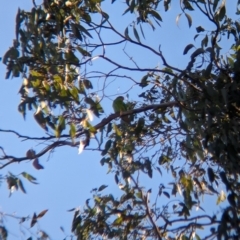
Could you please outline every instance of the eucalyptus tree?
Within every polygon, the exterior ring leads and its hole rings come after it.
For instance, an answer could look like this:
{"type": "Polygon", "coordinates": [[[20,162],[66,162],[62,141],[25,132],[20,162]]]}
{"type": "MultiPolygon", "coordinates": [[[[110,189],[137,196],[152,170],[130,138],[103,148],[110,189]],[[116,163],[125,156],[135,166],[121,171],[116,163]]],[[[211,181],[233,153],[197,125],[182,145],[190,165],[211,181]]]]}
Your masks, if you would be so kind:
{"type": "MultiPolygon", "coordinates": [[[[240,25],[237,19],[239,1],[201,0],[183,0],[179,1],[163,0],[126,0],[120,4],[125,7],[122,19],[115,19],[111,12],[116,7],[120,6],[119,2],[106,3],[99,0],[45,0],[40,5],[35,2],[31,11],[19,9],[16,18],[16,35],[12,47],[7,51],[2,60],[7,67],[6,78],[21,77],[23,81],[20,91],[21,99],[17,109],[23,116],[30,115],[43,130],[44,137],[23,136],[17,131],[11,131],[19,137],[31,141],[44,142],[48,145],[39,151],[32,149],[26,149],[26,156],[13,156],[2,148],[1,168],[10,168],[14,164],[31,160],[35,169],[43,169],[39,160],[55,149],[65,146],[78,149],[79,153],[93,149],[99,152],[99,161],[112,175],[120,194],[104,194],[105,184],[92,190],[92,199],[87,200],[83,209],[73,209],[72,234],[78,239],[237,239],[240,234],[239,209],[239,167],[240,141],[239,137],[240,97],[240,60],[239,41],[240,25]],[[190,43],[181,49],[182,55],[175,56],[179,64],[174,64],[169,61],[167,56],[174,54],[178,39],[172,39],[172,49],[163,49],[157,32],[165,24],[164,19],[173,7],[179,7],[179,13],[176,17],[176,25],[185,18],[192,34],[195,18],[203,18],[203,25],[196,26],[190,43]],[[216,200],[216,216],[204,211],[204,197],[210,196],[216,200]],[[116,22],[128,18],[132,20],[125,26],[116,22]],[[237,14],[228,14],[228,7],[233,8],[233,3],[237,14]],[[160,64],[154,64],[146,59],[156,59],[160,64]],[[183,65],[183,55],[188,59],[184,67],[178,67],[183,65]],[[153,29],[151,33],[146,25],[153,29]],[[226,40],[230,46],[226,48],[226,40]]],[[[10,174],[6,176],[9,189],[16,188],[25,191],[23,183],[18,176],[10,174]]],[[[30,221],[31,228],[47,211],[43,211],[39,214],[34,214],[30,221]]],[[[29,173],[23,172],[21,176],[32,182],[37,180],[29,173]]],[[[2,225],[1,232],[3,238],[7,238],[6,228],[2,225]]],[[[49,237],[44,233],[42,239],[49,237]]]]}

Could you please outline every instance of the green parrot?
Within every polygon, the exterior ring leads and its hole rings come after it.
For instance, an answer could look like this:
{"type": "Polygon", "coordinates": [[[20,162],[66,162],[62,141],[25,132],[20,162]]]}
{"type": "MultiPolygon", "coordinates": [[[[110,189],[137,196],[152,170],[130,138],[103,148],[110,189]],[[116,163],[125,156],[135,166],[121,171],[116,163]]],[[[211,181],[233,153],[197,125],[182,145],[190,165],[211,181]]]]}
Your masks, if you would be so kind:
{"type": "Polygon", "coordinates": [[[113,105],[112,105],[115,112],[115,113],[120,112],[122,112],[127,111],[127,107],[125,103],[122,101],[124,101],[124,97],[123,96],[119,96],[113,101],[113,105]]]}
{"type": "MultiPolygon", "coordinates": [[[[124,97],[122,96],[118,96],[113,102],[113,106],[112,104],[115,113],[121,112],[120,113],[120,115],[123,111],[124,112],[128,110],[127,106],[124,102],[124,97]]],[[[132,121],[130,119],[129,116],[122,116],[121,119],[126,122],[129,123],[132,121]]]]}

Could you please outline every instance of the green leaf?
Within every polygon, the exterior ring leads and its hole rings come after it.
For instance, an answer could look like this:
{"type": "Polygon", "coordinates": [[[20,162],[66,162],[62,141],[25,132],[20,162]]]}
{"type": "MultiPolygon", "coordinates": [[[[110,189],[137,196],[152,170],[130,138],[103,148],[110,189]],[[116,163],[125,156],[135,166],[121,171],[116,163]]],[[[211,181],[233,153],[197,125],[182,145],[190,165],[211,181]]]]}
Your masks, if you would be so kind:
{"type": "Polygon", "coordinates": [[[136,193],[136,196],[140,199],[142,199],[142,192],[140,191],[136,193]]]}
{"type": "Polygon", "coordinates": [[[190,15],[186,13],[185,14],[185,15],[188,21],[189,29],[192,25],[192,19],[190,15]]]}
{"type": "Polygon", "coordinates": [[[4,226],[0,226],[0,235],[2,240],[7,240],[8,238],[8,233],[5,227],[4,226]]]}
{"type": "Polygon", "coordinates": [[[223,6],[222,4],[219,10],[218,9],[218,14],[215,16],[217,16],[219,21],[222,21],[226,14],[226,10],[225,3],[223,6]]]}
{"type": "Polygon", "coordinates": [[[48,209],[46,209],[42,211],[37,215],[37,219],[42,218],[48,211],[48,209]]]}
{"type": "MultiPolygon", "coordinates": [[[[109,19],[109,15],[105,12],[102,11],[101,13],[102,15],[105,19],[105,21],[109,19]]],[[[103,24],[103,23],[102,22],[102,24],[103,24]]]]}
{"type": "Polygon", "coordinates": [[[85,79],[84,78],[83,83],[86,89],[93,89],[93,85],[92,84],[89,80],[85,79]]]}
{"type": "Polygon", "coordinates": [[[143,37],[145,40],[144,30],[143,32],[142,25],[140,23],[140,29],[143,37]]]}
{"type": "Polygon", "coordinates": [[[136,5],[135,2],[135,0],[132,0],[130,6],[130,11],[132,14],[134,10],[136,5]]]}
{"type": "Polygon", "coordinates": [[[181,236],[181,240],[190,240],[186,235],[182,235],[184,236],[181,236]]]}
{"type": "Polygon", "coordinates": [[[25,178],[32,183],[37,184],[35,181],[38,180],[36,178],[29,174],[25,172],[22,172],[21,175],[25,178]]]}
{"type": "Polygon", "coordinates": [[[26,103],[25,102],[21,102],[18,107],[18,111],[22,114],[24,119],[25,119],[26,113],[26,103]]]}
{"type": "Polygon", "coordinates": [[[153,17],[162,22],[162,19],[158,12],[154,11],[155,10],[150,10],[149,12],[153,17]]]}
{"type": "Polygon", "coordinates": [[[230,193],[227,198],[227,199],[229,203],[232,207],[236,207],[236,203],[235,194],[234,193],[230,193]]]}
{"type": "Polygon", "coordinates": [[[221,91],[225,104],[228,105],[228,92],[226,88],[222,88],[221,91]]]}
{"type": "Polygon", "coordinates": [[[21,23],[23,19],[21,17],[21,11],[19,7],[18,10],[16,17],[15,32],[16,39],[18,40],[19,35],[19,31],[21,23]]]}
{"type": "Polygon", "coordinates": [[[196,34],[194,37],[194,41],[198,38],[199,34],[196,34]]]}
{"type": "Polygon", "coordinates": [[[85,29],[82,25],[78,24],[79,25],[75,25],[78,27],[79,31],[84,33],[91,38],[92,38],[92,37],[88,30],[85,29]]]}
{"type": "Polygon", "coordinates": [[[123,13],[122,15],[124,15],[128,12],[130,11],[130,7],[128,7],[123,13]]]}
{"type": "Polygon", "coordinates": [[[100,163],[102,166],[106,163],[109,163],[110,162],[110,158],[105,158],[105,157],[101,159],[100,163]]]}
{"type": "Polygon", "coordinates": [[[138,42],[141,43],[140,40],[138,33],[134,25],[133,28],[134,35],[138,42]]]}
{"type": "Polygon", "coordinates": [[[164,191],[162,193],[168,198],[170,198],[170,194],[168,192],[164,191]]]}
{"type": "Polygon", "coordinates": [[[162,155],[160,156],[158,161],[159,165],[162,165],[171,161],[171,160],[168,156],[164,155],[162,155]]]}
{"type": "Polygon", "coordinates": [[[102,191],[109,186],[105,185],[102,185],[98,188],[98,192],[102,191]]]}
{"type": "Polygon", "coordinates": [[[194,59],[199,55],[204,53],[204,50],[202,48],[198,48],[198,49],[194,51],[191,55],[191,59],[194,59]]]}
{"type": "Polygon", "coordinates": [[[140,136],[144,127],[145,123],[145,119],[141,117],[141,118],[138,119],[137,128],[136,126],[134,133],[135,131],[136,136],[140,136]]]}
{"type": "Polygon", "coordinates": [[[226,175],[224,171],[223,171],[219,173],[219,175],[223,183],[225,184],[227,191],[230,189],[230,185],[226,175]]]}
{"type": "Polygon", "coordinates": [[[84,56],[91,57],[91,54],[79,46],[77,46],[76,49],[84,56]]]}
{"type": "Polygon", "coordinates": [[[85,96],[86,96],[85,87],[82,80],[80,80],[79,83],[79,93],[84,95],[85,96]]]}
{"type": "Polygon", "coordinates": [[[76,102],[77,103],[79,103],[79,99],[78,90],[76,87],[73,87],[70,91],[71,94],[76,102]]]}
{"type": "Polygon", "coordinates": [[[58,123],[55,129],[55,135],[58,139],[61,135],[62,131],[66,128],[65,119],[63,116],[59,116],[58,121],[58,123]]]}
{"type": "Polygon", "coordinates": [[[194,45],[192,44],[188,44],[185,48],[183,52],[183,55],[187,54],[190,49],[194,47],[194,45]]]}
{"type": "Polygon", "coordinates": [[[32,228],[37,222],[37,218],[36,213],[34,213],[31,221],[30,227],[32,228]]]}
{"type": "Polygon", "coordinates": [[[92,98],[87,97],[86,99],[85,97],[85,102],[89,104],[90,106],[94,106],[95,104],[95,103],[92,98]]]}
{"type": "Polygon", "coordinates": [[[105,151],[108,151],[110,148],[112,144],[112,140],[110,139],[106,142],[105,147],[105,151]]]}
{"type": "Polygon", "coordinates": [[[204,77],[209,78],[212,70],[213,65],[211,61],[204,72],[203,71],[204,77]]]}
{"type": "Polygon", "coordinates": [[[81,216],[78,216],[79,213],[76,213],[79,211],[76,211],[74,215],[74,218],[72,222],[72,226],[71,231],[74,232],[81,223],[81,216]]]}
{"type": "Polygon", "coordinates": [[[81,42],[83,39],[79,31],[78,27],[75,23],[71,23],[72,31],[75,37],[79,39],[81,42]]]}
{"type": "Polygon", "coordinates": [[[70,128],[69,133],[70,135],[72,140],[75,138],[76,134],[76,127],[74,123],[70,123],[70,128]]]}
{"type": "Polygon", "coordinates": [[[201,46],[204,47],[204,46],[207,47],[208,43],[208,36],[207,34],[201,42],[201,46]]]}
{"type": "Polygon", "coordinates": [[[108,135],[112,130],[112,123],[109,123],[107,127],[107,131],[106,136],[108,136],[108,135]]]}
{"type": "Polygon", "coordinates": [[[178,23],[182,14],[178,14],[176,18],[176,23],[178,26],[178,23]]]}
{"type": "Polygon", "coordinates": [[[190,3],[188,2],[190,1],[183,1],[184,5],[184,9],[186,9],[190,11],[193,11],[194,9],[190,3]]]}
{"type": "Polygon", "coordinates": [[[112,144],[112,140],[110,139],[105,143],[105,147],[101,154],[102,156],[106,155],[112,144]]]}
{"type": "Polygon", "coordinates": [[[115,125],[114,123],[113,128],[117,136],[121,136],[122,134],[122,133],[116,124],[115,125]]]}
{"type": "Polygon", "coordinates": [[[64,116],[59,116],[59,120],[58,118],[59,122],[58,125],[62,130],[65,129],[66,125],[65,123],[65,119],[64,116]]]}
{"type": "Polygon", "coordinates": [[[116,184],[119,184],[119,180],[117,172],[114,177],[116,184]]]}
{"type": "Polygon", "coordinates": [[[151,19],[146,19],[146,22],[151,26],[154,31],[155,29],[155,28],[153,24],[150,20],[151,19]]]}
{"type": "Polygon", "coordinates": [[[69,52],[65,52],[65,57],[67,62],[71,64],[78,64],[79,62],[79,60],[72,51],[67,51],[69,52]]]}
{"type": "Polygon", "coordinates": [[[215,178],[215,175],[213,169],[209,167],[207,171],[209,180],[211,183],[214,182],[215,178]]]}
{"type": "Polygon", "coordinates": [[[19,52],[16,48],[12,47],[5,53],[5,54],[2,59],[3,63],[6,64],[7,64],[9,60],[14,60],[18,58],[19,54],[19,52]]]}
{"type": "Polygon", "coordinates": [[[213,11],[215,11],[219,2],[219,0],[214,0],[213,5],[213,11]]]}
{"type": "Polygon", "coordinates": [[[198,26],[197,28],[196,26],[196,31],[199,33],[205,31],[205,30],[202,26],[198,26]]]}
{"type": "Polygon", "coordinates": [[[149,85],[149,81],[147,81],[147,80],[149,76],[148,74],[144,76],[143,76],[141,80],[141,83],[138,85],[141,86],[143,88],[149,85]]]}
{"type": "Polygon", "coordinates": [[[22,192],[26,194],[26,191],[22,182],[20,179],[17,179],[17,183],[22,192]]]}
{"type": "Polygon", "coordinates": [[[164,10],[167,11],[168,11],[170,2],[172,1],[170,0],[164,0],[164,10]]]}
{"type": "Polygon", "coordinates": [[[201,239],[196,233],[195,236],[196,240],[201,240],[201,239]]]}
{"type": "Polygon", "coordinates": [[[123,221],[123,218],[121,216],[119,217],[118,218],[114,220],[113,225],[116,226],[121,225],[123,221]]]}
{"type": "Polygon", "coordinates": [[[40,109],[39,109],[35,112],[34,117],[34,118],[39,125],[46,131],[48,131],[48,129],[46,125],[46,120],[45,120],[43,111],[40,109]]]}
{"type": "Polygon", "coordinates": [[[146,167],[147,173],[150,178],[152,178],[153,174],[152,168],[150,160],[146,160],[144,166],[146,167]]]}

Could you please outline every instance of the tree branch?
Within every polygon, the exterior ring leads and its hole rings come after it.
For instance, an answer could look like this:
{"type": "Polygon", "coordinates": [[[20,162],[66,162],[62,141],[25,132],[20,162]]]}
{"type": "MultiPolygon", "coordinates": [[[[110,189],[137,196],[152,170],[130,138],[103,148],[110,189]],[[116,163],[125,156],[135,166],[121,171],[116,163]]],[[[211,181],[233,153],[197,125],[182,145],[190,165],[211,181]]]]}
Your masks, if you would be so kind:
{"type": "MultiPolygon", "coordinates": [[[[124,112],[120,112],[112,114],[106,118],[105,118],[100,122],[93,127],[96,131],[100,129],[105,126],[112,121],[122,116],[132,115],[135,114],[148,111],[149,110],[153,110],[157,109],[162,108],[177,106],[179,105],[179,102],[175,101],[171,101],[173,102],[168,102],[159,104],[155,104],[142,107],[124,112]]],[[[45,148],[33,157],[38,158],[42,156],[49,151],[55,148],[62,146],[68,146],[75,147],[79,145],[79,141],[75,143],[68,141],[56,141],[45,148]]],[[[28,157],[22,157],[18,158],[10,155],[6,155],[5,152],[3,157],[0,157],[0,160],[11,160],[0,167],[0,169],[2,169],[10,164],[15,163],[19,163],[26,160],[30,160],[29,159],[28,157]]],[[[86,134],[86,130],[82,130],[78,132],[77,131],[76,137],[79,137],[85,134],[86,134]]],[[[6,132],[12,132],[22,137],[23,136],[14,131],[8,130],[3,130],[6,132]]],[[[70,138],[70,135],[63,135],[60,137],[65,137],[70,138]]],[[[39,138],[37,139],[39,140],[44,140],[44,138],[39,138]]],[[[48,140],[53,138],[53,136],[46,139],[48,140]]],[[[31,138],[29,139],[36,139],[38,138],[31,138]]]]}

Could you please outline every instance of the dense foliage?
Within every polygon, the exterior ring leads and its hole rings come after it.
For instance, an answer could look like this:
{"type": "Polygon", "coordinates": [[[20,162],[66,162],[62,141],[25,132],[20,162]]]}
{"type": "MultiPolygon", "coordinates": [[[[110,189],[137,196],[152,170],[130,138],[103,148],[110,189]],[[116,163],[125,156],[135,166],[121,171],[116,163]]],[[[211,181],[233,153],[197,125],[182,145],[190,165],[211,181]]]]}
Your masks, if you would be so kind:
{"type": "MultiPolygon", "coordinates": [[[[93,190],[93,198],[87,200],[83,209],[73,209],[72,232],[77,239],[229,239],[237,239],[240,234],[240,185],[239,181],[240,157],[240,57],[239,43],[240,23],[236,18],[239,1],[231,1],[230,7],[236,7],[237,12],[235,16],[228,16],[226,2],[218,0],[183,0],[179,1],[163,0],[124,0],[125,9],[122,19],[134,13],[134,20],[124,27],[125,31],[118,30],[110,13],[104,10],[105,3],[100,0],[44,0],[42,4],[35,3],[31,11],[19,10],[16,17],[16,38],[12,46],[6,53],[2,61],[7,67],[6,78],[15,77],[23,77],[23,83],[20,90],[21,100],[17,110],[24,116],[34,113],[34,119],[45,131],[46,137],[27,137],[15,132],[20,138],[48,143],[47,147],[38,152],[33,149],[26,149],[26,156],[16,158],[2,149],[1,168],[10,168],[12,164],[32,159],[35,169],[41,169],[40,159],[55,148],[64,146],[77,147],[80,153],[89,149],[100,151],[99,160],[102,166],[108,166],[108,172],[113,175],[113,180],[121,190],[121,197],[110,194],[104,194],[105,184],[93,190]],[[167,49],[156,48],[148,44],[149,35],[158,38],[154,34],[164,23],[164,19],[160,12],[168,11],[177,4],[181,11],[176,17],[177,25],[181,18],[185,17],[191,30],[195,15],[207,21],[207,25],[197,26],[191,42],[182,50],[184,55],[190,56],[186,65],[183,69],[166,61],[167,49]],[[204,197],[210,195],[216,198],[217,215],[210,215],[204,211],[204,197]],[[142,68],[140,56],[133,58],[127,45],[135,51],[142,51],[144,56],[160,60],[159,67],[147,62],[142,68]],[[112,54],[120,50],[126,58],[112,54]],[[146,25],[150,26],[153,31],[146,35],[146,25]],[[231,46],[226,51],[226,38],[231,46]],[[116,90],[118,85],[124,85],[120,91],[116,90]],[[157,190],[150,187],[157,185],[157,190]]],[[[24,189],[22,181],[16,176],[10,174],[6,176],[9,189],[16,188],[24,189]]],[[[31,218],[31,228],[47,211],[43,211],[31,218]]],[[[37,180],[25,171],[22,176],[32,182],[37,180]]],[[[8,238],[6,228],[1,226],[2,239],[8,238]]],[[[108,9],[113,8],[120,3],[113,0],[108,9]]],[[[46,239],[47,235],[43,232],[42,239],[46,239]]],[[[177,56],[180,62],[183,56],[177,56]]]]}

